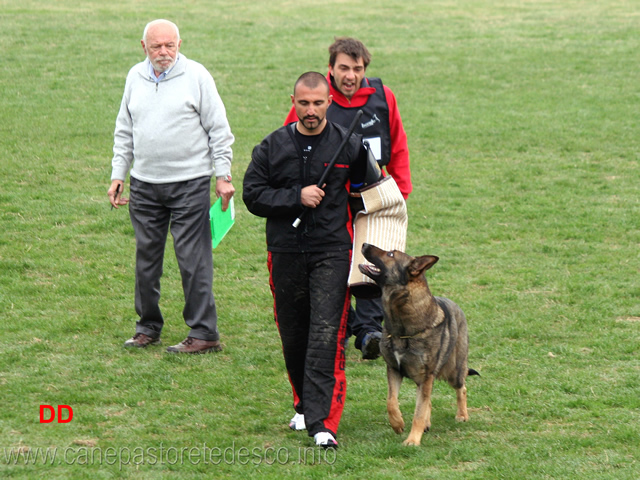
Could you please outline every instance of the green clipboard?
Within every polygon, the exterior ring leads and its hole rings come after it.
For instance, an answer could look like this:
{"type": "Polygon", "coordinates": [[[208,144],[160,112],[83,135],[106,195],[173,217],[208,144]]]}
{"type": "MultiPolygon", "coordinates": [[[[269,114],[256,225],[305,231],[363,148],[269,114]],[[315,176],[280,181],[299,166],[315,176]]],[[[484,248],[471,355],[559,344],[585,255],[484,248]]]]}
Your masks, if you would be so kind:
{"type": "Polygon", "coordinates": [[[233,225],[235,221],[235,210],[233,197],[229,200],[229,205],[226,211],[222,212],[222,199],[220,196],[210,209],[209,216],[210,214],[210,219],[212,238],[212,248],[216,248],[225,235],[226,235],[233,225]]]}

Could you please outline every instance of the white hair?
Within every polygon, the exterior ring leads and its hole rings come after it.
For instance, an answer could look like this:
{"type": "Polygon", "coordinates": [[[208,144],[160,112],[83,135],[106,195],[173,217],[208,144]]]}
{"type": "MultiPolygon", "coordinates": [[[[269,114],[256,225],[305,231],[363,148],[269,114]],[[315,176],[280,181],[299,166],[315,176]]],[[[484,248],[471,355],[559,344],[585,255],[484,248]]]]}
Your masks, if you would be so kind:
{"type": "Polygon", "coordinates": [[[149,28],[156,25],[161,24],[170,25],[175,29],[177,40],[180,40],[179,30],[176,24],[168,20],[162,19],[158,19],[148,23],[145,27],[143,33],[142,40],[147,44],[147,33],[149,28]]]}

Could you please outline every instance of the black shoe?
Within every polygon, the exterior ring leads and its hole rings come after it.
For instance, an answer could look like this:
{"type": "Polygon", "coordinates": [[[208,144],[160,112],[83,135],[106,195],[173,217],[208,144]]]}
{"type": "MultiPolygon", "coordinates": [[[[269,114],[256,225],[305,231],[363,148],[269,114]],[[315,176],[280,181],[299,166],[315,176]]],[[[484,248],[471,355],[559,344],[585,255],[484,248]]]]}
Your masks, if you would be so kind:
{"type": "Polygon", "coordinates": [[[378,358],[380,355],[380,351],[379,344],[382,336],[381,332],[374,331],[367,333],[363,339],[361,348],[362,354],[362,358],[365,360],[370,360],[378,358]]]}

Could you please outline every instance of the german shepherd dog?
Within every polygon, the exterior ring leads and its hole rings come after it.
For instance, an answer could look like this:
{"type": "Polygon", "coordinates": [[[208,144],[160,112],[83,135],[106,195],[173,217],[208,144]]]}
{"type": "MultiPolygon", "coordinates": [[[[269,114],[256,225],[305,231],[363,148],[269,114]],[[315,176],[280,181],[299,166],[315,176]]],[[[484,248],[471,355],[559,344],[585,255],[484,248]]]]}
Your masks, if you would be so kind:
{"type": "Polygon", "coordinates": [[[400,251],[386,251],[366,243],[362,247],[362,254],[373,265],[359,264],[360,271],[375,281],[381,289],[384,314],[384,320],[380,351],[387,364],[388,393],[387,400],[387,410],[391,427],[398,434],[404,431],[404,423],[398,401],[399,390],[404,377],[412,379],[417,385],[416,405],[410,434],[403,444],[419,446],[423,432],[430,430],[432,388],[435,379],[445,380],[456,390],[457,404],[456,420],[462,422],[469,420],[465,382],[467,375],[480,375],[476,371],[467,367],[468,351],[468,336],[467,323],[464,313],[452,300],[431,295],[424,273],[440,259],[436,256],[426,255],[415,258],[400,251]]]}

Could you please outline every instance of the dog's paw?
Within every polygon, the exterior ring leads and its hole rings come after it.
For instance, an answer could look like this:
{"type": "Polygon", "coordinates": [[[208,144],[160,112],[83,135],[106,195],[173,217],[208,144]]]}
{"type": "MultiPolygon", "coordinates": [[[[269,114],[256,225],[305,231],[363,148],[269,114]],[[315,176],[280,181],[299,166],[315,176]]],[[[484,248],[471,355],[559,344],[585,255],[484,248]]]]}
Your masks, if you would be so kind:
{"type": "Polygon", "coordinates": [[[408,437],[403,443],[404,446],[420,446],[420,439],[413,439],[412,437],[408,437]]]}
{"type": "Polygon", "coordinates": [[[455,420],[458,422],[465,422],[469,421],[469,416],[468,414],[466,415],[456,415],[455,420]]]}
{"type": "Polygon", "coordinates": [[[399,434],[403,432],[404,432],[405,424],[403,420],[401,418],[399,422],[393,422],[392,421],[391,426],[395,433],[399,434]]]}
{"type": "Polygon", "coordinates": [[[404,432],[404,424],[401,425],[396,427],[392,426],[393,429],[396,434],[400,434],[404,432]]]}
{"type": "Polygon", "coordinates": [[[403,432],[405,427],[405,423],[401,415],[390,415],[389,418],[390,424],[395,433],[399,434],[403,432]]]}

